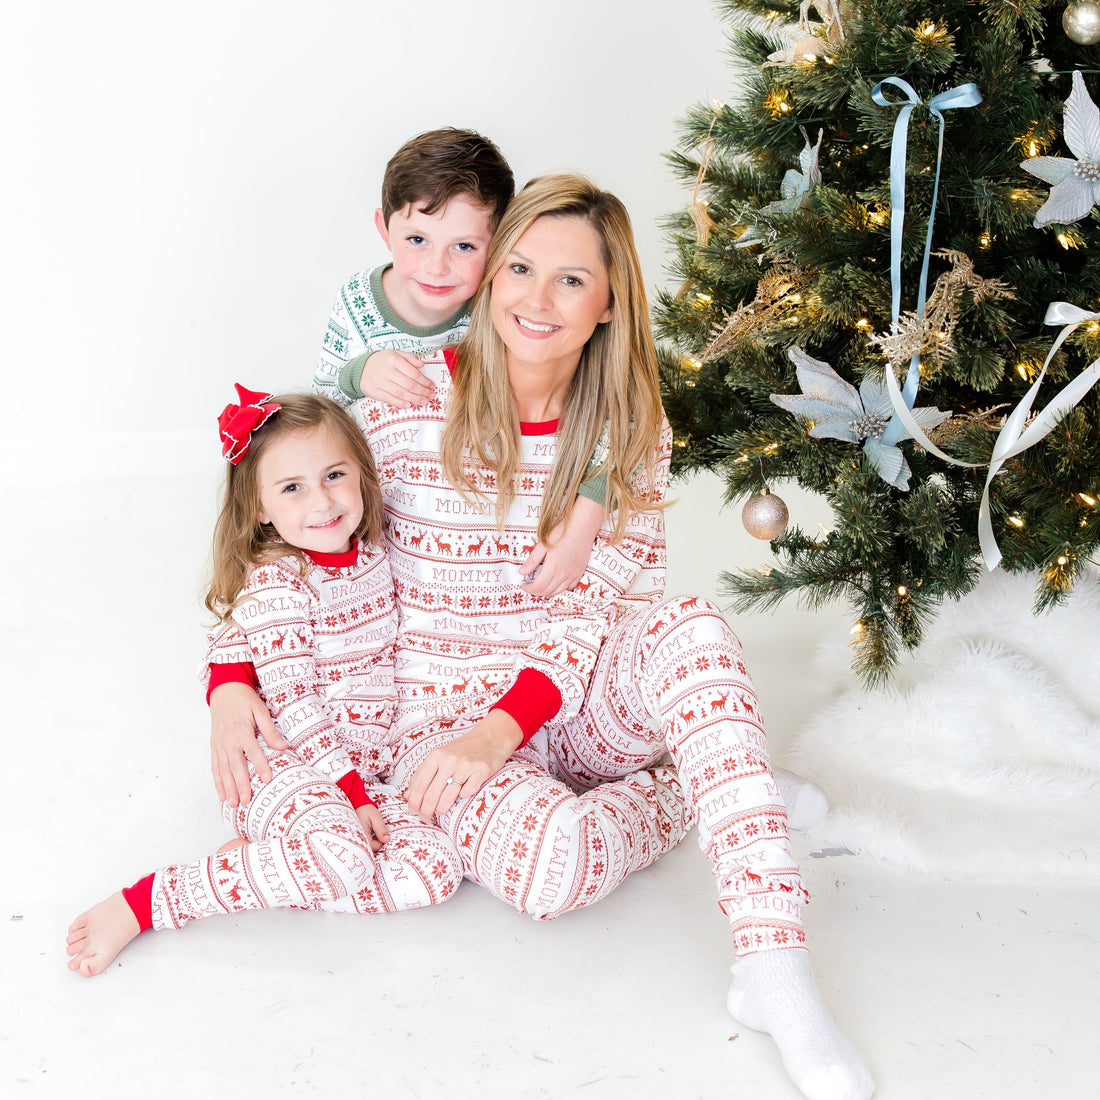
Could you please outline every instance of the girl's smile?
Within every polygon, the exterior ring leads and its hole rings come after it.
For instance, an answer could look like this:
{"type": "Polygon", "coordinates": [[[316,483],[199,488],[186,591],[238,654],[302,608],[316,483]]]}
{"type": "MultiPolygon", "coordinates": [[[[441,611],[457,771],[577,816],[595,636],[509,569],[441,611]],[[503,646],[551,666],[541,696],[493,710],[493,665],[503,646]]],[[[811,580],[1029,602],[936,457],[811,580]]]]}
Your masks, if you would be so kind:
{"type": "Polygon", "coordinates": [[[283,541],[302,550],[323,553],[341,553],[350,549],[352,538],[364,514],[358,469],[345,444],[326,425],[309,430],[287,435],[272,442],[258,460],[256,473],[260,494],[259,522],[272,524],[283,541]]]}

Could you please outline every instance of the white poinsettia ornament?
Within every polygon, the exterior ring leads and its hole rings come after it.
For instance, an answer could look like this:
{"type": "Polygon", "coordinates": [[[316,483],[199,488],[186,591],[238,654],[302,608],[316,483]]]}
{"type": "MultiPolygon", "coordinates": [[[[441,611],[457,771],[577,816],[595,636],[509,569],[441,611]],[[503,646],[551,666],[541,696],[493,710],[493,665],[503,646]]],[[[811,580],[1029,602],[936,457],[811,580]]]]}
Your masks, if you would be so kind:
{"type": "Polygon", "coordinates": [[[1063,130],[1064,139],[1075,159],[1041,156],[1022,161],[1022,169],[1053,185],[1049,197],[1036,213],[1034,224],[1038,228],[1052,223],[1065,224],[1084,218],[1100,198],[1100,111],[1089,96],[1080,71],[1073,71],[1071,92],[1065,103],[1063,130]]]}
{"type": "MultiPolygon", "coordinates": [[[[873,467],[883,480],[899,489],[907,489],[911,470],[897,445],[881,443],[881,437],[894,412],[888,390],[883,382],[866,377],[857,389],[839,376],[829,364],[813,359],[797,346],[788,349],[788,356],[795,365],[798,380],[803,392],[799,395],[770,394],[771,401],[792,414],[814,421],[809,434],[816,438],[831,438],[863,444],[863,449],[873,467]]],[[[951,415],[934,408],[912,408],[912,416],[922,430],[929,431],[951,415]]]]}

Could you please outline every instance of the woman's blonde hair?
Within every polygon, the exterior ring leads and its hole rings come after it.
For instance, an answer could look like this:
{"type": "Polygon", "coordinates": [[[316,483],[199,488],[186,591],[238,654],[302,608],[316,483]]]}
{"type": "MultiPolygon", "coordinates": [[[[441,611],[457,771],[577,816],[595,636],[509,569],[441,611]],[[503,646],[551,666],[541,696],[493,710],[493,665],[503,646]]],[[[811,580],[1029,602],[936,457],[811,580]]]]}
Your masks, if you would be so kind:
{"type": "Polygon", "coordinates": [[[249,448],[236,465],[228,464],[221,508],[214,531],[212,579],[204,604],[219,620],[226,620],[241,598],[241,591],[252,567],[286,556],[297,557],[304,576],[311,566],[303,551],[280,540],[273,524],[260,522],[261,501],[257,473],[259,460],[271,444],[294,433],[327,427],[346,445],[359,471],[363,516],[353,536],[373,545],[381,541],[384,512],[375,464],[370,450],[360,430],[343,408],[329,398],[310,394],[289,394],[271,398],[282,407],[252,434],[249,448]]]}
{"type": "Polygon", "coordinates": [[[472,476],[471,459],[490,468],[496,476],[498,526],[502,526],[515,492],[513,481],[521,457],[520,426],[506,368],[505,348],[490,319],[491,283],[526,230],[541,217],[574,217],[584,220],[598,232],[610,282],[612,317],[598,326],[583,351],[559,420],[555,461],[543,497],[537,536],[543,540],[567,515],[598,447],[608,479],[606,506],[618,539],[633,512],[654,509],[655,462],[663,415],[660,401],[657,360],[642,277],[628,215],[620,200],[578,175],[553,175],[533,179],[511,202],[494,236],[467,335],[459,347],[453,395],[441,447],[443,470],[449,481],[468,499],[484,499],[472,476]]]}

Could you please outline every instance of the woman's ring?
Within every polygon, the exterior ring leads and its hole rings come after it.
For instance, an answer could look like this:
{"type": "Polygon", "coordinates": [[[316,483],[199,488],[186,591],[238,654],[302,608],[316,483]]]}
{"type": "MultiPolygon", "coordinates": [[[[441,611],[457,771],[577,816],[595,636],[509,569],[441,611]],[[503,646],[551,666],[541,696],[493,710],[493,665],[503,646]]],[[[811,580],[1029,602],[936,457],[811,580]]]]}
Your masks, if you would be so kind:
{"type": "Polygon", "coordinates": [[[445,785],[460,785],[459,781],[452,776],[447,778],[445,785]]]}

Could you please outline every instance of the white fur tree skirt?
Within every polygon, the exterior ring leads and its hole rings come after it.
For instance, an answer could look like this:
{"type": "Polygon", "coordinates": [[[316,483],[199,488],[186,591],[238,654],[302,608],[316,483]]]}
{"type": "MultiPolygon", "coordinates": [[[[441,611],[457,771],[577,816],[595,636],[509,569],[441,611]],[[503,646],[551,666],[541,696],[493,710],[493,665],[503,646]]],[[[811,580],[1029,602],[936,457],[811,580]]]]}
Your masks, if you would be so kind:
{"type": "MultiPolygon", "coordinates": [[[[997,880],[1041,878],[1100,879],[1100,586],[1094,573],[1081,580],[1065,606],[1033,616],[1034,577],[997,572],[987,577],[960,603],[945,603],[917,653],[903,661],[891,686],[873,691],[851,686],[798,733],[792,753],[792,766],[823,786],[833,810],[809,835],[813,843],[868,854],[914,872],[997,880]]],[[[839,640],[822,648],[820,674],[852,685],[847,647],[839,640]]]]}

